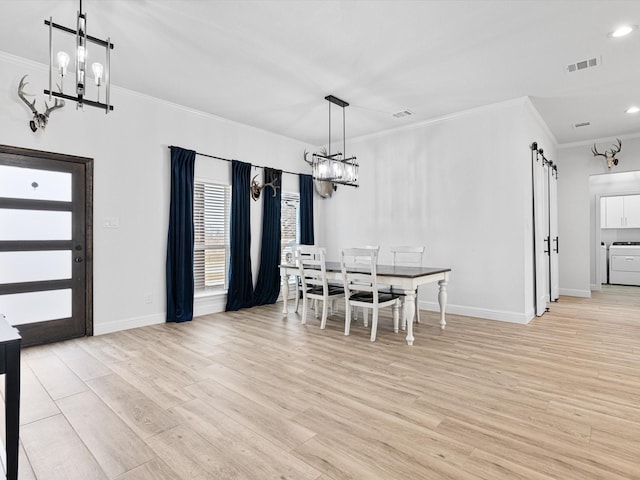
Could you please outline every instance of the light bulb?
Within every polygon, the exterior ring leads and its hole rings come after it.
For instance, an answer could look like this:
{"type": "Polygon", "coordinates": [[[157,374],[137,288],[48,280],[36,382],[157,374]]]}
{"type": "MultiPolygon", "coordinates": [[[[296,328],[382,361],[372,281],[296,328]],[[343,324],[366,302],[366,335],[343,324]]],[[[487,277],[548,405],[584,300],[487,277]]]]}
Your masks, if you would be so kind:
{"type": "Polygon", "coordinates": [[[353,171],[353,165],[351,164],[346,164],[345,167],[345,181],[349,182],[353,181],[354,174],[353,171]]]}
{"type": "Polygon", "coordinates": [[[333,165],[333,178],[340,179],[342,178],[343,174],[343,166],[341,162],[337,161],[335,161],[333,165]]]}
{"type": "Polygon", "coordinates": [[[57,58],[59,70],[59,74],[63,77],[65,76],[67,72],[67,68],[69,61],[70,57],[69,56],[66,52],[62,51],[61,51],[57,53],[57,58]]]}
{"type": "Polygon", "coordinates": [[[101,86],[103,77],[102,78],[104,69],[102,64],[96,62],[92,64],[92,68],[94,75],[95,82],[97,87],[101,86]]]}
{"type": "Polygon", "coordinates": [[[79,47],[78,45],[77,55],[77,59],[78,63],[83,63],[86,61],[86,57],[87,53],[86,49],[84,46],[80,45],[79,47]]]}

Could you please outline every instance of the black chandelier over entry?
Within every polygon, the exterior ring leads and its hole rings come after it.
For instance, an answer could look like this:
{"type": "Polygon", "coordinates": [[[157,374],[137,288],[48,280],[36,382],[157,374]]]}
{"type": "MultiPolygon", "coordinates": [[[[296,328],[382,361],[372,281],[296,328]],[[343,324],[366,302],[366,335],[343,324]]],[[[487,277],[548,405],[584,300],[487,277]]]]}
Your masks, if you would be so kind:
{"type": "Polygon", "coordinates": [[[77,107],[81,108],[85,105],[104,109],[106,114],[114,109],[110,102],[110,54],[114,46],[110,39],[104,40],[88,35],[86,30],[87,16],[82,9],[82,0],[80,0],[76,29],[70,28],[54,23],[51,17],[44,21],[49,31],[49,88],[43,91],[51,98],[55,97],[77,102],[77,107]],[[53,64],[54,60],[53,35],[53,29],[74,35],[76,39],[75,46],[75,96],[64,93],[64,82],[70,57],[65,51],[57,52],[57,69],[60,80],[58,87],[59,91],[53,91],[53,64]],[[95,101],[86,98],[87,88],[87,67],[90,56],[101,50],[97,49],[88,49],[89,43],[104,48],[104,64],[95,61],[91,64],[97,93],[95,101]],[[100,88],[104,85],[105,91],[105,99],[104,103],[100,101],[100,88]]]}

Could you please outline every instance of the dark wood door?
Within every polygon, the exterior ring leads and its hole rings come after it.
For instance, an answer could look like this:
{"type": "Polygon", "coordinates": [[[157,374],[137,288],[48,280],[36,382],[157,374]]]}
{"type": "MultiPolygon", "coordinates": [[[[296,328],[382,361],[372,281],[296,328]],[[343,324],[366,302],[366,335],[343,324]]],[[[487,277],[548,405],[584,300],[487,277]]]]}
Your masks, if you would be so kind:
{"type": "Polygon", "coordinates": [[[52,342],[92,334],[92,194],[92,159],[0,146],[0,310],[11,324],[19,329],[25,346],[52,342]]]}

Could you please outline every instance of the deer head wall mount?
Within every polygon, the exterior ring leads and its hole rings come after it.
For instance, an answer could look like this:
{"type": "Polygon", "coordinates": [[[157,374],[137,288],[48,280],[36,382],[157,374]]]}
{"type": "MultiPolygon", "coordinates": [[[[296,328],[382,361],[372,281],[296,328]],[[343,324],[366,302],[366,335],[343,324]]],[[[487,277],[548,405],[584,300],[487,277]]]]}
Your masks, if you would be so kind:
{"type": "Polygon", "coordinates": [[[33,115],[32,120],[28,123],[33,133],[40,129],[44,131],[47,125],[50,113],[55,110],[64,107],[65,103],[64,100],[56,98],[53,106],[50,107],[45,101],[46,110],[42,113],[38,112],[35,106],[36,100],[34,99],[31,103],[25,96],[33,96],[35,95],[24,92],[24,88],[29,83],[24,81],[28,75],[24,75],[21,80],[18,87],[18,96],[30,109],[33,115]]]}
{"type": "Polygon", "coordinates": [[[593,156],[601,156],[605,157],[607,161],[607,165],[609,169],[613,166],[618,166],[618,159],[614,156],[621,151],[621,139],[617,139],[617,145],[613,145],[611,149],[607,150],[603,153],[598,152],[595,143],[592,149],[593,156]]]}
{"type": "Polygon", "coordinates": [[[277,179],[273,178],[271,182],[260,185],[256,179],[259,175],[255,175],[251,182],[250,191],[251,197],[255,202],[260,198],[261,192],[265,187],[271,187],[273,190],[273,197],[276,197],[276,190],[281,187],[277,183],[277,179]]]}

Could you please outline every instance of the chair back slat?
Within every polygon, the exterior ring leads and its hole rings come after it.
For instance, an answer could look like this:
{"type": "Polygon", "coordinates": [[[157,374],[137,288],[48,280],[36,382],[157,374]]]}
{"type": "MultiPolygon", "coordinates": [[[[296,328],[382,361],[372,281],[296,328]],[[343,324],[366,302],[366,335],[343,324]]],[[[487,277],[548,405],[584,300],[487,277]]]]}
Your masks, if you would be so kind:
{"type": "Polygon", "coordinates": [[[358,248],[349,248],[341,250],[341,268],[345,290],[345,294],[350,296],[358,292],[372,293],[374,297],[374,303],[377,303],[378,291],[376,276],[377,272],[378,247],[362,247],[358,248]]]}
{"type": "Polygon", "coordinates": [[[392,264],[395,266],[422,266],[425,246],[394,246],[396,247],[389,247],[392,254],[392,264]]]}
{"type": "Polygon", "coordinates": [[[314,286],[321,286],[325,293],[328,289],[328,284],[326,276],[325,255],[325,249],[320,247],[304,245],[299,245],[295,252],[302,286],[305,291],[314,286]]]}

